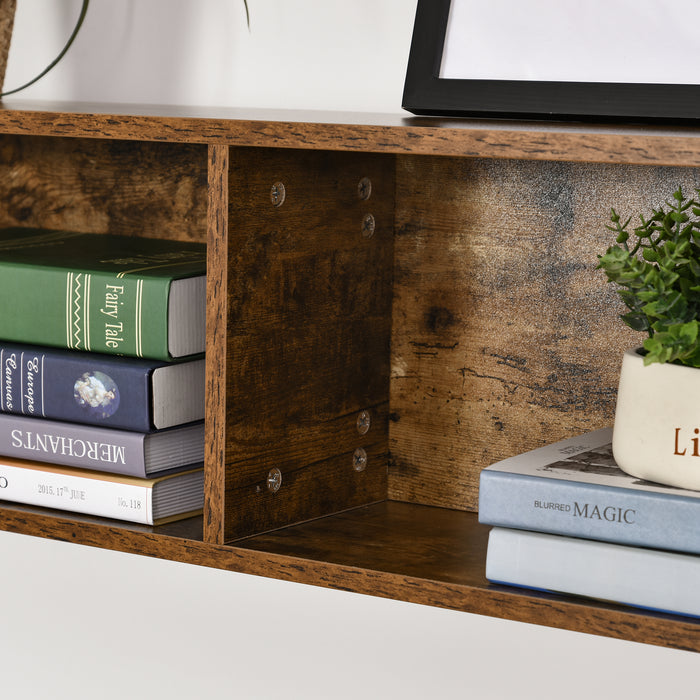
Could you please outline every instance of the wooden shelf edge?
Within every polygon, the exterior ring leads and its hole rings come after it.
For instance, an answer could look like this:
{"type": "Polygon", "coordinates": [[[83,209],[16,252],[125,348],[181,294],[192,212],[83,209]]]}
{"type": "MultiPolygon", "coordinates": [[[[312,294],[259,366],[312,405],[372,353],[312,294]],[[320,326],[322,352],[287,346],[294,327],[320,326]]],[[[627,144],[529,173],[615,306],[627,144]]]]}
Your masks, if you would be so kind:
{"type": "Polygon", "coordinates": [[[418,117],[389,114],[385,115],[226,108],[193,108],[161,106],[18,101],[9,101],[0,105],[0,132],[7,134],[112,139],[302,149],[357,151],[396,154],[562,161],[645,165],[700,166],[700,128],[678,127],[459,119],[418,117]]]}
{"type": "MultiPolygon", "coordinates": [[[[309,555],[294,531],[314,530],[318,525],[311,523],[229,545],[209,544],[201,540],[201,517],[155,529],[86,517],[76,517],[29,507],[4,504],[0,508],[0,528],[6,531],[237,572],[488,616],[689,651],[700,651],[700,622],[691,618],[648,612],[601,602],[492,585],[483,579],[484,546],[487,529],[477,524],[475,514],[407,504],[398,504],[402,517],[411,517],[410,513],[433,517],[437,514],[466,523],[470,533],[471,562],[461,575],[456,575],[449,561],[446,568],[430,562],[422,567],[426,575],[417,575],[414,566],[402,574],[402,562],[388,559],[384,568],[372,568],[358,563],[352,552],[343,563],[341,552],[319,552],[317,557],[309,555]],[[292,545],[285,544],[291,535],[292,545]],[[297,548],[298,555],[289,553],[297,548]]],[[[338,523],[361,522],[370,513],[367,535],[377,534],[376,523],[382,519],[394,520],[391,510],[398,508],[391,501],[323,519],[323,529],[338,523]]],[[[463,550],[464,542],[454,542],[455,551],[463,550]]]]}

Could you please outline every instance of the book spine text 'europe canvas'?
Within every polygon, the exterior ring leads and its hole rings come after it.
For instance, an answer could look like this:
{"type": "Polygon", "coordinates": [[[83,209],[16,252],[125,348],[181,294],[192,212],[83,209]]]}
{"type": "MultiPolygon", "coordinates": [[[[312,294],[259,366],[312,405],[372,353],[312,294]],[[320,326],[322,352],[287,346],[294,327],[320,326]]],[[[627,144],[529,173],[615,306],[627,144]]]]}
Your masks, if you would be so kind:
{"type": "Polygon", "coordinates": [[[0,337],[10,341],[129,356],[168,360],[168,297],[170,280],[162,278],[142,278],[106,273],[92,273],[5,263],[0,273],[0,297],[6,302],[0,321],[0,337]]]}
{"type": "Polygon", "coordinates": [[[700,533],[696,527],[700,514],[700,499],[676,497],[670,494],[636,491],[578,482],[484,470],[481,475],[479,503],[479,522],[489,525],[538,531],[640,546],[653,547],[700,554],[700,533]]]}
{"type": "Polygon", "coordinates": [[[150,371],[143,361],[86,353],[74,353],[42,347],[0,344],[0,411],[8,413],[146,432],[152,428],[151,413],[150,371]]]}
{"type": "Polygon", "coordinates": [[[89,478],[84,476],[68,475],[38,469],[21,467],[4,464],[0,457],[0,499],[26,504],[130,521],[149,525],[153,524],[152,513],[152,487],[148,486],[89,478]]]}

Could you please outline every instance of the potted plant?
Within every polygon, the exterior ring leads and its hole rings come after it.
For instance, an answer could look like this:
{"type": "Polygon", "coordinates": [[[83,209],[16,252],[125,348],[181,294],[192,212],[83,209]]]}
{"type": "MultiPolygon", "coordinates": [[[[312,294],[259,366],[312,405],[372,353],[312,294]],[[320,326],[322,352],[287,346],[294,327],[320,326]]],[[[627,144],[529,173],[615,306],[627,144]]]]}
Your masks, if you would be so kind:
{"type": "Polygon", "coordinates": [[[670,202],[652,212],[648,219],[640,215],[640,224],[630,232],[631,216],[624,223],[613,208],[607,228],[617,235],[616,241],[599,260],[598,267],[604,271],[609,281],[618,285],[618,293],[629,311],[620,317],[629,327],[648,334],[641,348],[629,350],[623,356],[613,434],[613,450],[616,461],[623,470],[637,477],[679,487],[700,490],[700,310],[700,200],[686,197],[679,187],[670,202]]]}

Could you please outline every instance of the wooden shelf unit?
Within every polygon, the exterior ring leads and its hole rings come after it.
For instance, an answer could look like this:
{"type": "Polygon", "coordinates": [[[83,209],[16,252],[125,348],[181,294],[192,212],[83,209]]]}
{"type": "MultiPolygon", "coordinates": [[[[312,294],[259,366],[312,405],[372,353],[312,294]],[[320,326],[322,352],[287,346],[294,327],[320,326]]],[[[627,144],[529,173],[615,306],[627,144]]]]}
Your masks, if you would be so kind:
{"type": "Polygon", "coordinates": [[[637,339],[619,327],[617,299],[595,270],[596,257],[609,243],[604,226],[610,206],[631,212],[666,198],[678,184],[693,188],[700,164],[700,129],[429,119],[397,116],[181,109],[159,107],[8,102],[0,112],[0,225],[40,226],[208,241],[206,509],[202,517],[156,528],[0,503],[0,528],[9,531],[683,649],[700,651],[700,623],[692,619],[488,584],[483,575],[487,529],[477,523],[479,471],[492,462],[548,442],[612,423],[620,354],[637,339]]]}

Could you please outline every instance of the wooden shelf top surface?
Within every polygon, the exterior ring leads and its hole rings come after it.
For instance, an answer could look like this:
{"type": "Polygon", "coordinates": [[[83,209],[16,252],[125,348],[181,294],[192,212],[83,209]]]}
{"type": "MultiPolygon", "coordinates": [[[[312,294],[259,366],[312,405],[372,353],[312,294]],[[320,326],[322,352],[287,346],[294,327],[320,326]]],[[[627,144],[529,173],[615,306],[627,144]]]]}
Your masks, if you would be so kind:
{"type": "Polygon", "coordinates": [[[379,152],[401,154],[658,165],[700,166],[700,127],[621,124],[601,124],[417,117],[407,114],[378,114],[250,109],[46,102],[7,100],[0,107],[0,133],[19,134],[268,147],[379,152]]]}
{"type": "Polygon", "coordinates": [[[387,501],[226,545],[203,543],[201,517],[153,528],[5,503],[0,504],[0,528],[9,531],[251,574],[440,607],[687,650],[700,651],[700,620],[647,612],[601,602],[492,585],[483,577],[488,531],[472,513],[387,501]]]}

